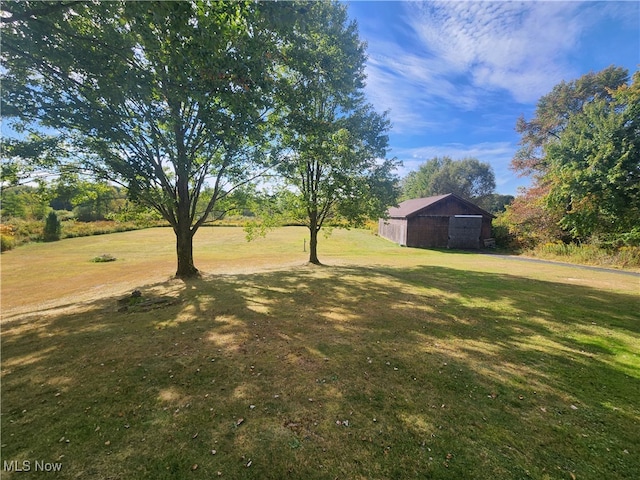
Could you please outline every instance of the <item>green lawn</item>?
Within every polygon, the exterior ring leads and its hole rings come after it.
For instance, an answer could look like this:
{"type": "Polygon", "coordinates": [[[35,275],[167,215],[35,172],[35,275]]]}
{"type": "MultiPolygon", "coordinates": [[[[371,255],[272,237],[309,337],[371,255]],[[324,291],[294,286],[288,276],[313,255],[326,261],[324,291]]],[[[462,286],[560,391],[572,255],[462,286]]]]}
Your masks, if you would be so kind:
{"type": "Polygon", "coordinates": [[[29,246],[3,254],[2,395],[2,468],[29,466],[30,472],[2,472],[2,478],[161,479],[165,478],[346,479],[634,479],[640,470],[640,277],[556,265],[534,264],[476,254],[404,249],[363,231],[337,231],[319,244],[323,268],[305,265],[302,228],[286,228],[248,245],[239,229],[208,229],[198,233],[195,260],[205,277],[186,283],[168,279],[174,269],[170,231],[159,229],[102,236],[95,249],[86,238],[29,246]],[[119,260],[97,265],[89,259],[106,252],[119,260]],[[46,463],[61,465],[57,474],[35,471],[46,463]],[[131,284],[143,290],[141,299],[125,298],[131,284]],[[74,290],[78,276],[85,290],[74,290]],[[56,296],[66,308],[54,309],[56,296]],[[83,301],[73,308],[73,297],[83,301]]]}

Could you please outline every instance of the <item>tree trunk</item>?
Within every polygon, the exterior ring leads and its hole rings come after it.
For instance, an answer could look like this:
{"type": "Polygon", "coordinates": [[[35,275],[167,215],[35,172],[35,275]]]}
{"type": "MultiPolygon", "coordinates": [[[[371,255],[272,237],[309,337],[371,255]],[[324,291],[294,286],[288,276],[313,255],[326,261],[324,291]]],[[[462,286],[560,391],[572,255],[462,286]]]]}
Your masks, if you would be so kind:
{"type": "Polygon", "coordinates": [[[194,266],[193,257],[193,234],[188,224],[184,225],[181,224],[175,229],[176,237],[177,266],[176,277],[179,278],[191,278],[199,276],[199,270],[194,266]]]}
{"type": "Polygon", "coordinates": [[[316,227],[310,228],[309,257],[309,263],[317,265],[321,264],[318,258],[317,252],[318,236],[318,231],[316,227]]]}
{"type": "Polygon", "coordinates": [[[176,184],[177,195],[176,222],[174,228],[176,235],[177,266],[176,277],[184,279],[191,278],[199,276],[199,272],[194,265],[193,258],[193,237],[197,229],[191,229],[191,201],[189,191],[189,181],[188,166],[190,163],[184,152],[184,140],[182,131],[178,127],[178,122],[176,122],[175,130],[177,142],[177,156],[179,160],[176,166],[177,173],[176,184]]]}

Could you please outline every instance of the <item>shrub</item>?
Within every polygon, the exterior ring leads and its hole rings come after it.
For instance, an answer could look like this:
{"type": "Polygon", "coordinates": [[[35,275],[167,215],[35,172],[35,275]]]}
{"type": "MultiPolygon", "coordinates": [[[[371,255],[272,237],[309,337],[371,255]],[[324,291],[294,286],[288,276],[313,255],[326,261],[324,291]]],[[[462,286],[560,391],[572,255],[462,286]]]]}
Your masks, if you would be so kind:
{"type": "Polygon", "coordinates": [[[4,252],[5,251],[10,250],[15,247],[14,229],[8,225],[4,225],[0,224],[0,251],[4,252]]]}
{"type": "Polygon", "coordinates": [[[528,252],[533,255],[539,257],[559,260],[582,264],[609,266],[615,266],[625,268],[635,268],[640,267],[640,247],[632,246],[625,246],[618,248],[603,248],[600,244],[587,243],[583,244],[567,243],[556,241],[543,244],[528,252]]]}
{"type": "Polygon", "coordinates": [[[16,246],[18,246],[29,242],[41,240],[43,235],[43,225],[42,221],[15,218],[11,220],[10,225],[13,231],[12,236],[14,237],[16,246]]]}
{"type": "Polygon", "coordinates": [[[5,252],[3,251],[11,250],[15,245],[15,241],[13,237],[2,234],[0,234],[0,251],[5,252]]]}
{"type": "Polygon", "coordinates": [[[511,233],[509,229],[506,225],[502,224],[494,224],[492,230],[493,237],[495,238],[496,244],[497,247],[516,251],[520,249],[521,245],[519,244],[515,235],[511,233]]]}
{"type": "Polygon", "coordinates": [[[619,249],[616,253],[616,263],[624,267],[640,268],[640,246],[624,246],[619,249]]]}
{"type": "Polygon", "coordinates": [[[58,241],[61,237],[61,229],[62,231],[61,223],[54,211],[51,211],[48,215],[46,219],[44,228],[43,237],[44,241],[58,241]]]}

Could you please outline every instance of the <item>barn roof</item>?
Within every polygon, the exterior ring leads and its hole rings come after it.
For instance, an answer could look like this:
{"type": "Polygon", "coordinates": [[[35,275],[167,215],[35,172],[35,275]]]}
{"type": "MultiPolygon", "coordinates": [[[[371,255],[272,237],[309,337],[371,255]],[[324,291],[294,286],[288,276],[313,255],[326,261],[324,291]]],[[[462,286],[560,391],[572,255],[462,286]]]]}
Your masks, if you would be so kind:
{"type": "Polygon", "coordinates": [[[390,218],[406,218],[414,216],[419,212],[448,198],[453,198],[471,207],[484,216],[493,217],[495,216],[472,203],[454,194],[450,193],[450,194],[441,195],[415,199],[411,199],[400,203],[397,207],[391,207],[388,212],[390,218]]]}

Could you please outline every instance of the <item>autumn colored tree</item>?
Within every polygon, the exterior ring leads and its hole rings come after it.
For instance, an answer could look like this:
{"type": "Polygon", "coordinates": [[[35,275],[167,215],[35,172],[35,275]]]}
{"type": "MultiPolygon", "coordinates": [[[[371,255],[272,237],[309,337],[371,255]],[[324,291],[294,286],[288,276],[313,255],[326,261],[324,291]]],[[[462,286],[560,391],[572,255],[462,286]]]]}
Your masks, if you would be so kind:
{"type": "Polygon", "coordinates": [[[534,116],[530,121],[521,116],[516,123],[516,131],[521,135],[520,147],[512,161],[512,169],[522,176],[533,176],[535,181],[536,176],[546,174],[548,164],[545,152],[545,146],[552,142],[558,140],[566,127],[571,116],[581,111],[584,105],[596,99],[609,102],[613,100],[613,92],[628,81],[628,71],[620,67],[611,66],[599,72],[591,72],[571,82],[562,81],[538,101],[534,116]]]}
{"type": "Polygon", "coordinates": [[[612,100],[596,98],[584,106],[581,111],[572,115],[558,140],[549,144],[545,148],[548,170],[541,180],[548,185],[549,190],[545,197],[546,205],[549,210],[562,212],[560,226],[578,240],[586,240],[594,236],[625,233],[635,228],[640,229],[640,134],[640,72],[636,72],[631,86],[621,86],[612,93],[612,100]]]}

